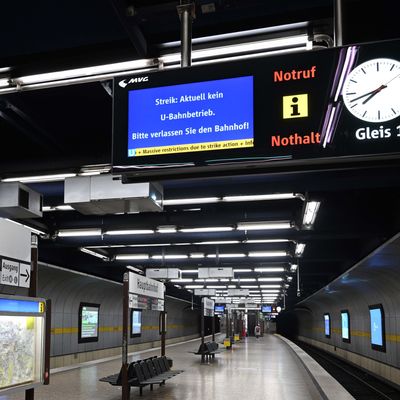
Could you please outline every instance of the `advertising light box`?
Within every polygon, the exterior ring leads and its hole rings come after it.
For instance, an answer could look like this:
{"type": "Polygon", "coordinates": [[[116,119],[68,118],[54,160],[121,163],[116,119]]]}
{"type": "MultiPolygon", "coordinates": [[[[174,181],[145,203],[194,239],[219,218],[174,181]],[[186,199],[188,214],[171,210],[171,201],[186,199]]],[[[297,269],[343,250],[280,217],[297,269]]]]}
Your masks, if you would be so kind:
{"type": "Polygon", "coordinates": [[[307,164],[311,162],[328,163],[350,160],[361,160],[366,156],[378,159],[389,155],[397,157],[400,153],[400,41],[387,42],[314,51],[197,66],[114,78],[113,122],[113,172],[154,175],[173,172],[197,172],[199,167],[217,170],[241,168],[245,165],[251,167],[307,164]]]}
{"type": "Polygon", "coordinates": [[[78,339],[79,343],[92,342],[98,341],[99,321],[99,312],[100,306],[97,304],[85,303],[81,303],[79,311],[79,337],[78,339]]]}
{"type": "Polygon", "coordinates": [[[44,299],[40,299],[14,296],[7,296],[1,295],[0,301],[0,396],[7,391],[18,388],[25,389],[33,387],[43,383],[44,375],[45,331],[45,303],[44,299]]]}
{"type": "Polygon", "coordinates": [[[371,345],[374,350],[385,351],[386,347],[385,336],[385,328],[384,311],[382,305],[374,305],[369,307],[370,319],[371,341],[371,345]]]}
{"type": "Polygon", "coordinates": [[[331,336],[331,332],[330,315],[328,314],[324,314],[324,333],[326,338],[330,338],[331,336]]]}
{"type": "Polygon", "coordinates": [[[135,337],[139,337],[141,336],[142,318],[142,310],[136,310],[132,309],[131,312],[131,338],[135,337]]]}
{"type": "Polygon", "coordinates": [[[343,311],[341,311],[341,315],[342,333],[342,340],[349,343],[350,341],[350,319],[349,312],[345,310],[343,311]]]}

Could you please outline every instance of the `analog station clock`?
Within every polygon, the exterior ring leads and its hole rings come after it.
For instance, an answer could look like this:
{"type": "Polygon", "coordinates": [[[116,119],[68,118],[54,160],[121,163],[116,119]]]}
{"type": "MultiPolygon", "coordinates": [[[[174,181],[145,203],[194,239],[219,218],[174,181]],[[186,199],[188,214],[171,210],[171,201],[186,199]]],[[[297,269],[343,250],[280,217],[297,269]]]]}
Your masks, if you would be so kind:
{"type": "Polygon", "coordinates": [[[378,123],[389,121],[400,116],[400,62],[395,60],[384,58],[376,58],[363,63],[352,70],[345,80],[342,93],[344,103],[351,114],[364,121],[378,123]]]}

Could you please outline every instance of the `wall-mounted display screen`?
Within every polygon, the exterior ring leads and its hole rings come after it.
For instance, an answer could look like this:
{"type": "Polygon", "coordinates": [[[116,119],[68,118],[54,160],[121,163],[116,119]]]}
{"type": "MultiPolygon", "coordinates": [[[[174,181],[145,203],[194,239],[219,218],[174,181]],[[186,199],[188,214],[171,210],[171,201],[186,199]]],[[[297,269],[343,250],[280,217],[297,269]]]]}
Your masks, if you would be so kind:
{"type": "Polygon", "coordinates": [[[137,337],[141,336],[142,322],[142,310],[139,310],[131,309],[131,337],[137,337]]]}
{"type": "Polygon", "coordinates": [[[215,305],[215,313],[217,314],[221,314],[225,313],[225,305],[215,305]]]}
{"type": "Polygon", "coordinates": [[[324,331],[325,337],[330,338],[331,336],[331,330],[330,315],[328,314],[324,314],[324,331]]]}
{"type": "Polygon", "coordinates": [[[270,305],[262,305],[261,311],[264,313],[271,313],[272,311],[272,306],[270,305]]]}
{"type": "Polygon", "coordinates": [[[396,153],[400,157],[400,109],[399,105],[400,91],[400,40],[392,41],[275,56],[261,57],[233,62],[222,62],[114,78],[113,113],[113,171],[124,173],[124,178],[138,175],[161,176],[175,173],[186,174],[202,172],[228,170],[242,170],[244,165],[254,168],[306,164],[311,160],[321,163],[341,162],[343,158],[354,161],[363,156],[382,158],[386,154],[396,153]],[[379,87],[384,82],[390,83],[370,101],[356,101],[360,94],[379,87]]]}
{"type": "Polygon", "coordinates": [[[372,348],[376,350],[385,351],[385,328],[384,311],[382,305],[375,305],[369,306],[370,320],[371,342],[372,348]]]}
{"type": "Polygon", "coordinates": [[[253,147],[253,76],[234,78],[136,90],[130,90],[128,94],[128,146],[127,151],[128,157],[138,157],[218,150],[234,148],[253,147]]]}
{"type": "Polygon", "coordinates": [[[350,319],[349,312],[345,310],[341,311],[341,318],[342,334],[342,338],[344,342],[350,342],[350,319]]]}
{"type": "Polygon", "coordinates": [[[96,304],[86,303],[81,303],[79,311],[79,337],[78,339],[79,343],[90,342],[94,342],[98,341],[99,323],[99,313],[100,305],[96,304]]]}

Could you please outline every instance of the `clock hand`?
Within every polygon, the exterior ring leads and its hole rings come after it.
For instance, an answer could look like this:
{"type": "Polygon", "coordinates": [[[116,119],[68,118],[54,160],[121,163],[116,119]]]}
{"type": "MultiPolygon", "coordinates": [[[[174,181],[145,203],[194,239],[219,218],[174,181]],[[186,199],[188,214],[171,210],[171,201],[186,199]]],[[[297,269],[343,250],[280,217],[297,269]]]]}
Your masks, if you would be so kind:
{"type": "Polygon", "coordinates": [[[380,87],[367,93],[360,96],[351,100],[350,99],[350,103],[354,102],[358,100],[367,96],[373,95],[371,96],[373,96],[378,93],[383,89],[386,88],[386,85],[381,85],[380,87]]]}
{"type": "Polygon", "coordinates": [[[366,104],[369,101],[384,88],[388,87],[387,86],[383,86],[382,84],[381,89],[375,91],[368,97],[362,102],[362,104],[366,104]]]}
{"type": "Polygon", "coordinates": [[[386,86],[391,82],[400,76],[400,74],[397,75],[390,80],[386,83],[386,86]]]}

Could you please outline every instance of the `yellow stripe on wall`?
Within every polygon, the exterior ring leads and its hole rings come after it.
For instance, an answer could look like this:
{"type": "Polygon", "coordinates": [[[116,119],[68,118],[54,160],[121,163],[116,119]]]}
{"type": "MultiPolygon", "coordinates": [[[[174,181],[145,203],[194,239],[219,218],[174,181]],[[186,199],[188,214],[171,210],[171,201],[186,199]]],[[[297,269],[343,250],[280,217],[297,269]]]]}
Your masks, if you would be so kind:
{"type": "MultiPolygon", "coordinates": [[[[69,327],[65,328],[52,328],[51,330],[51,334],[54,335],[69,334],[78,333],[78,327],[69,327]]],[[[99,332],[122,332],[123,327],[121,326],[104,326],[106,327],[101,327],[99,328],[99,332]]],[[[188,326],[183,325],[179,324],[170,324],[166,326],[168,330],[181,329],[183,329],[188,326]]],[[[154,326],[148,325],[143,325],[142,328],[143,331],[158,331],[160,327],[153,325],[154,326]]]]}

